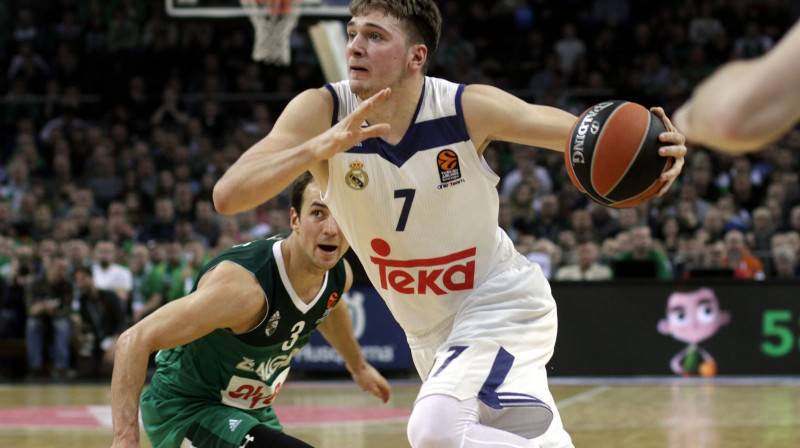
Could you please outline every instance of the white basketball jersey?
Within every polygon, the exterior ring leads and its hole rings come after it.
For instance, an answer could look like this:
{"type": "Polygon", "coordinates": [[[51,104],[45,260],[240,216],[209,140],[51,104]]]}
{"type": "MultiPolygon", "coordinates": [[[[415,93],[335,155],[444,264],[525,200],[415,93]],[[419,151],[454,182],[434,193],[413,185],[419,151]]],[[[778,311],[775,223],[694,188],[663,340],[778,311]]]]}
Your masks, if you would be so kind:
{"type": "MultiPolygon", "coordinates": [[[[329,182],[324,200],[334,214],[340,227],[363,265],[372,283],[385,300],[390,310],[409,336],[420,337],[451,323],[461,301],[494,272],[499,272],[511,263],[516,253],[512,243],[498,225],[498,197],[496,186],[499,179],[482,161],[468,135],[461,107],[461,96],[465,86],[427,76],[412,124],[400,142],[394,146],[381,139],[369,139],[329,160],[329,182]]],[[[334,124],[357,108],[358,100],[346,81],[326,86],[334,96],[334,124]]]]}

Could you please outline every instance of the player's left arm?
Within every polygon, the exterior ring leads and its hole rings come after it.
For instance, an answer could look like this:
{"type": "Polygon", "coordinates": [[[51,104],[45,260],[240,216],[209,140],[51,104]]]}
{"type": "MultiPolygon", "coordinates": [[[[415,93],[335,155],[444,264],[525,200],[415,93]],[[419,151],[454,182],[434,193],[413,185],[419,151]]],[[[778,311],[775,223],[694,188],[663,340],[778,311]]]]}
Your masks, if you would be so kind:
{"type": "Polygon", "coordinates": [[[475,84],[466,86],[462,95],[462,106],[467,129],[472,141],[480,153],[492,141],[505,141],[554,150],[563,152],[571,129],[577,119],[573,114],[554,107],[530,104],[515,96],[493,86],[475,84]]]}
{"type": "MultiPolygon", "coordinates": [[[[337,351],[345,361],[345,365],[356,383],[364,390],[370,392],[385,403],[390,397],[391,389],[386,379],[371,365],[364,359],[360,347],[352,330],[352,322],[346,304],[342,300],[332,309],[330,314],[317,328],[325,338],[337,351]]],[[[347,275],[347,280],[344,292],[348,291],[352,283],[352,270],[345,259],[347,275]]]]}
{"type": "MultiPolygon", "coordinates": [[[[577,119],[575,115],[555,107],[531,104],[496,87],[475,84],[467,86],[462,95],[462,106],[468,131],[471,138],[480,154],[491,141],[506,141],[564,152],[571,130],[577,119]]],[[[685,138],[671,123],[660,107],[650,109],[664,124],[667,130],[658,137],[665,144],[660,150],[660,155],[675,158],[675,162],[670,170],[662,174],[662,179],[666,182],[658,194],[663,195],[681,172],[686,151],[685,138]]]]}

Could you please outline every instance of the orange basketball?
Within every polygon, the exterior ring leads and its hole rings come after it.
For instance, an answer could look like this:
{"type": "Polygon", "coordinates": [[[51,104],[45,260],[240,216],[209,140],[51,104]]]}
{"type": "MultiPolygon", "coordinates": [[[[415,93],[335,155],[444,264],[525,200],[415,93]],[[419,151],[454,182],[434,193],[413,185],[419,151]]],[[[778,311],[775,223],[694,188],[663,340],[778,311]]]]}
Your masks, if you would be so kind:
{"type": "Polygon", "coordinates": [[[632,207],[644,202],[654,195],[664,184],[658,177],[672,166],[674,159],[660,156],[657,151],[663,144],[657,138],[666,129],[661,120],[644,107],[636,103],[619,100],[613,100],[597,104],[587,109],[578,119],[572,130],[564,154],[568,174],[574,185],[593,200],[603,205],[618,208],[632,207]]]}
{"type": "Polygon", "coordinates": [[[449,171],[453,169],[457,166],[458,160],[456,155],[454,151],[447,149],[449,150],[444,150],[439,153],[437,159],[438,166],[445,171],[449,171]]]}

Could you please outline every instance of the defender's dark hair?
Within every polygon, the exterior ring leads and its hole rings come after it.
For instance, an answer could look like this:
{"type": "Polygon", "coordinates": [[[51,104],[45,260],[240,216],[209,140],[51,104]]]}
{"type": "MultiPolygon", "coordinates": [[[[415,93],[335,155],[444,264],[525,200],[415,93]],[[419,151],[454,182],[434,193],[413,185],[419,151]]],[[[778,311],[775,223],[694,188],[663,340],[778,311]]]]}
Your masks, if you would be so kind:
{"type": "Polygon", "coordinates": [[[440,38],[442,19],[439,9],[433,0],[352,0],[350,4],[350,12],[353,16],[366,14],[374,10],[382,11],[400,20],[406,31],[409,45],[424,44],[428,50],[428,56],[424,66],[426,70],[430,59],[437,49],[440,38]]]}
{"type": "Polygon", "coordinates": [[[298,214],[300,214],[306,188],[310,182],[314,181],[314,179],[310,172],[307,171],[297,178],[293,184],[291,191],[290,206],[295,209],[298,214]]]}

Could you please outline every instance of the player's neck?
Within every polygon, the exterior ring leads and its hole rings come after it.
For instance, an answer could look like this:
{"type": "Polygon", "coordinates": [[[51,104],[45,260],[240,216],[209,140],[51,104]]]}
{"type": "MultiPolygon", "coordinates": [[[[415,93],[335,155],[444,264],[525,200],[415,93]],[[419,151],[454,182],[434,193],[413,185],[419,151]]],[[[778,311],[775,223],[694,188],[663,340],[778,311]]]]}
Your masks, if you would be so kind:
{"type": "Polygon", "coordinates": [[[410,126],[419,103],[424,84],[424,76],[418,76],[392,87],[392,91],[385,103],[378,107],[368,116],[366,121],[370,124],[387,123],[391,125],[391,132],[382,138],[393,145],[398,143],[403,137],[410,126]]]}
{"type": "Polygon", "coordinates": [[[281,251],[283,256],[283,260],[287,275],[292,287],[299,297],[305,303],[309,303],[318,295],[326,271],[309,262],[302,253],[300,247],[292,246],[290,239],[286,239],[282,244],[281,251]]]}

